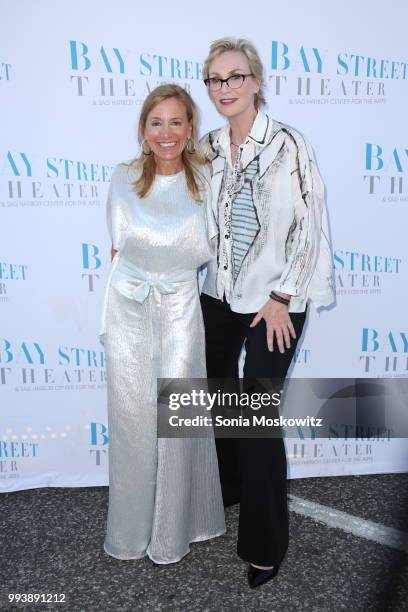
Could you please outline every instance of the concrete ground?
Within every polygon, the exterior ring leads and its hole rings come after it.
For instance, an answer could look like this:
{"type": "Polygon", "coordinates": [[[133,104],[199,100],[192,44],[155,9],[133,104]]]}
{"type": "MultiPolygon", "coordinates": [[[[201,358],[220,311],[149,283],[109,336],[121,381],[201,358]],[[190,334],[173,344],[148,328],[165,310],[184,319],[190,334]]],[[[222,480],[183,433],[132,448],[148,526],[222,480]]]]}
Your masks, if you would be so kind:
{"type": "Polygon", "coordinates": [[[190,553],[178,564],[156,567],[148,560],[118,561],[103,552],[103,543],[108,497],[108,487],[72,489],[38,489],[0,495],[0,585],[3,609],[86,611],[172,611],[296,612],[300,611],[397,612],[408,609],[408,474],[299,479],[290,481],[290,544],[287,556],[276,578],[259,589],[249,590],[246,580],[246,565],[235,555],[238,506],[226,509],[228,534],[207,542],[192,544],[190,553]],[[66,604],[32,604],[17,608],[5,602],[6,592],[66,593],[66,604]]]}

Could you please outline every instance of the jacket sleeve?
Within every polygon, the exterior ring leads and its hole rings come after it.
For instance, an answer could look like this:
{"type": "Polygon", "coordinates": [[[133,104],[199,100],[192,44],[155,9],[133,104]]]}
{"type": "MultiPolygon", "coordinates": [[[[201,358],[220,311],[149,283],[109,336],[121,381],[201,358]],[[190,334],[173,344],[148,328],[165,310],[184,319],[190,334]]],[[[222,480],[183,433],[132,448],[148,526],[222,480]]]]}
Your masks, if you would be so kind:
{"type": "Polygon", "coordinates": [[[213,208],[213,203],[211,177],[211,167],[210,163],[206,163],[200,170],[204,186],[204,198],[203,204],[205,207],[205,217],[207,232],[208,237],[210,240],[218,235],[218,227],[213,208]]]}
{"type": "Polygon", "coordinates": [[[286,256],[286,264],[275,289],[293,296],[304,296],[315,270],[319,254],[321,237],[322,217],[324,206],[324,185],[316,165],[311,146],[298,134],[297,138],[293,136],[291,181],[292,197],[294,209],[294,218],[286,240],[285,248],[286,256]]]}
{"type": "Polygon", "coordinates": [[[128,223],[125,215],[123,198],[121,196],[121,192],[124,188],[123,179],[124,173],[126,176],[126,170],[118,164],[112,174],[111,181],[108,193],[106,209],[107,225],[113,249],[119,251],[122,244],[126,227],[128,223]]]}

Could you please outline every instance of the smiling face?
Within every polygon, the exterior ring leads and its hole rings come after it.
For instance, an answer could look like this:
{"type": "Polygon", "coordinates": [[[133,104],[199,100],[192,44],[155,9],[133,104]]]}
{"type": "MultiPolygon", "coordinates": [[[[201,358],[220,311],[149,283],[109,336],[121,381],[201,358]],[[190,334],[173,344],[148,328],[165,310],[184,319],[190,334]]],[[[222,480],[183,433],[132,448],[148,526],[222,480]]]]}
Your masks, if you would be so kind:
{"type": "MultiPolygon", "coordinates": [[[[255,111],[254,95],[259,91],[259,81],[251,76],[245,78],[241,87],[237,89],[232,89],[224,82],[220,90],[214,91],[209,90],[210,97],[220,114],[230,119],[240,114],[255,111]]],[[[225,79],[234,74],[250,74],[251,71],[247,57],[243,52],[236,50],[230,50],[222,53],[214,58],[209,67],[209,77],[212,78],[216,77],[225,79]]]]}
{"type": "Polygon", "coordinates": [[[147,116],[144,132],[144,138],[150,147],[158,165],[170,165],[182,163],[181,155],[186,143],[187,139],[191,137],[192,131],[191,121],[188,120],[187,111],[185,106],[178,98],[172,97],[162,101],[155,106],[153,108],[147,116]]]}

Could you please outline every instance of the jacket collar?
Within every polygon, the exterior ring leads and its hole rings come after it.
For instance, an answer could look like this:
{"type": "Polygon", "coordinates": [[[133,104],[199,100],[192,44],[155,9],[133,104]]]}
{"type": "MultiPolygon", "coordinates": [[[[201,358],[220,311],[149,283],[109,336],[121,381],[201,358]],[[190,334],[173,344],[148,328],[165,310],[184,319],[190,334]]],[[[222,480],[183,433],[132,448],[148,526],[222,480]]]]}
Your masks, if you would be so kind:
{"type": "MultiPolygon", "coordinates": [[[[245,142],[246,143],[251,142],[260,149],[268,143],[270,133],[271,135],[273,121],[269,116],[258,110],[254,122],[245,142]]],[[[220,129],[215,137],[213,142],[214,148],[221,148],[224,153],[228,152],[230,147],[230,127],[228,122],[224,127],[220,129]]]]}

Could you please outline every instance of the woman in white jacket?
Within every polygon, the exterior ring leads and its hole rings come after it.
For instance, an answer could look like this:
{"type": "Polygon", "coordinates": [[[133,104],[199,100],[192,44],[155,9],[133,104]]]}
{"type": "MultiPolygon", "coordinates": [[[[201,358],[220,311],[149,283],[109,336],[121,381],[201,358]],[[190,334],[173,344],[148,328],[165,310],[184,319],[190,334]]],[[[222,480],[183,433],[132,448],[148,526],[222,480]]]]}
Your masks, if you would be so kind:
{"type": "MultiPolygon", "coordinates": [[[[308,299],[318,306],[328,306],[334,299],[331,256],[324,199],[324,186],[316,167],[310,147],[296,130],[274,120],[260,110],[265,103],[262,63],[254,46],[245,39],[224,38],[214,42],[204,63],[204,79],[210,98],[221,115],[227,119],[226,127],[207,133],[202,142],[212,165],[213,210],[219,226],[217,259],[210,263],[201,298],[206,334],[207,374],[214,378],[238,378],[238,361],[243,345],[246,350],[243,380],[284,379],[303,329],[308,299]]],[[[225,506],[240,501],[238,555],[249,563],[248,578],[251,587],[259,586],[275,576],[288,547],[288,522],[285,448],[282,438],[218,438],[217,448],[225,506]]]]}

